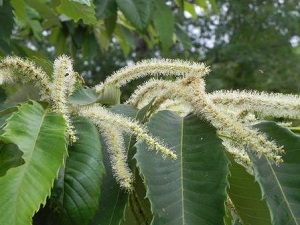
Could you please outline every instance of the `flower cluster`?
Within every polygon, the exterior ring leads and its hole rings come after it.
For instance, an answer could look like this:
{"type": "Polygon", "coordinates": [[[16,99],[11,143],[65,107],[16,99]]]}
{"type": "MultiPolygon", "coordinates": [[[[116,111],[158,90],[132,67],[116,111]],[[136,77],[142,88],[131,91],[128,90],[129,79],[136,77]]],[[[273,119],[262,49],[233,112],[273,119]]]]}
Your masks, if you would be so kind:
{"type": "MultiPolygon", "coordinates": [[[[265,135],[252,127],[251,123],[257,119],[252,115],[263,116],[283,117],[291,119],[300,119],[300,98],[296,95],[271,94],[252,91],[218,91],[208,94],[205,89],[205,77],[210,69],[201,63],[187,62],[179,60],[159,59],[143,60],[131,66],[126,67],[116,72],[101,84],[95,86],[95,91],[104,99],[114,102],[119,95],[118,88],[137,78],[148,76],[153,76],[150,80],[139,86],[126,103],[140,108],[152,102],[150,114],[163,107],[174,109],[182,115],[192,113],[207,120],[217,129],[217,133],[222,140],[225,148],[242,164],[247,167],[252,166],[247,151],[253,151],[259,155],[263,155],[279,164],[282,160],[280,155],[283,151],[283,146],[279,146],[265,135]],[[159,79],[167,76],[173,76],[172,80],[159,79]],[[111,100],[111,93],[115,93],[111,100]]],[[[72,61],[69,57],[62,55],[55,60],[53,68],[53,76],[49,76],[41,69],[29,61],[16,57],[6,57],[0,63],[0,84],[20,82],[34,82],[40,91],[41,99],[48,102],[54,111],[63,115],[68,126],[67,133],[71,142],[76,142],[76,134],[70,118],[72,114],[84,116],[90,119],[99,129],[107,145],[113,172],[116,179],[122,187],[129,190],[132,188],[133,178],[127,164],[127,155],[124,144],[123,135],[125,133],[133,135],[164,156],[175,160],[176,156],[162,141],[148,133],[143,125],[124,116],[110,112],[102,105],[96,102],[86,105],[73,105],[68,102],[68,98],[74,91],[79,80],[77,73],[73,71],[72,61]]]]}
{"type": "Polygon", "coordinates": [[[120,86],[125,84],[133,79],[133,74],[137,72],[135,79],[147,75],[152,75],[159,74],[168,75],[172,74],[176,77],[173,81],[157,79],[153,78],[141,85],[136,90],[127,101],[127,103],[139,108],[141,108],[155,99],[152,105],[152,110],[158,110],[167,101],[173,100],[179,106],[183,106],[179,112],[187,114],[191,112],[199,116],[204,118],[216,127],[219,135],[224,141],[224,147],[230,151],[237,159],[245,165],[249,165],[249,159],[246,151],[253,151],[260,155],[264,155],[276,163],[282,162],[280,154],[283,153],[283,146],[278,146],[274,141],[270,140],[262,133],[253,128],[250,123],[245,123],[246,117],[254,113],[265,116],[281,117],[295,119],[299,119],[300,103],[300,99],[298,95],[271,94],[252,91],[217,91],[213,93],[207,93],[205,90],[205,84],[204,77],[210,70],[202,64],[193,63],[190,67],[188,63],[177,60],[173,62],[162,60],[162,64],[158,63],[156,66],[150,63],[149,71],[143,67],[145,71],[141,71],[142,66],[144,66],[143,62],[124,69],[117,72],[98,87],[97,91],[101,91],[101,87],[103,87],[107,84],[113,84],[120,86]],[[174,68],[180,68],[180,70],[174,72],[174,68]]]}

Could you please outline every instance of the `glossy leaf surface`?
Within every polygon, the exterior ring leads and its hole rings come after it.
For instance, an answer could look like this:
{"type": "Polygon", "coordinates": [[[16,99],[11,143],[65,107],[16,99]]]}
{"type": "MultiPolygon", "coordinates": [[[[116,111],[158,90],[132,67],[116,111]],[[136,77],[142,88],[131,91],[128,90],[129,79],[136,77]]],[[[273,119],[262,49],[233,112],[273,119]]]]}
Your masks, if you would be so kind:
{"type": "Polygon", "coordinates": [[[273,122],[264,122],[255,126],[265,133],[280,146],[283,145],[286,153],[283,156],[284,163],[277,165],[272,162],[264,156],[258,157],[251,153],[250,154],[253,164],[256,176],[256,179],[260,185],[263,192],[263,196],[267,201],[270,211],[272,220],[272,224],[276,225],[295,224],[300,224],[300,145],[300,137],[294,134],[287,129],[280,126],[273,122]]]}
{"type": "Polygon", "coordinates": [[[64,176],[63,200],[63,211],[64,217],[68,220],[63,224],[87,224],[92,218],[99,205],[98,199],[100,198],[100,189],[105,171],[102,159],[102,150],[98,130],[91,121],[83,117],[77,117],[73,119],[73,124],[75,128],[78,140],[69,148],[69,155],[66,161],[64,176]]]}
{"type": "Polygon", "coordinates": [[[36,102],[32,102],[32,104],[26,103],[20,106],[18,111],[13,114],[9,119],[1,137],[4,141],[16,144],[23,153],[22,157],[25,163],[17,167],[9,169],[4,177],[0,177],[0,212],[1,210],[0,224],[20,225],[31,224],[31,218],[35,212],[39,209],[40,205],[45,203],[47,197],[50,193],[51,188],[56,177],[59,169],[63,162],[64,155],[66,155],[66,140],[65,136],[66,124],[62,116],[49,112],[36,102]]]}
{"type": "Polygon", "coordinates": [[[266,202],[262,198],[261,191],[259,185],[255,180],[254,176],[248,173],[244,167],[235,162],[232,156],[228,154],[228,158],[230,159],[230,163],[229,167],[230,171],[230,175],[228,178],[229,183],[228,194],[235,208],[236,212],[243,222],[244,224],[267,225],[271,225],[270,214],[266,202]]]}
{"type": "Polygon", "coordinates": [[[228,163],[223,149],[214,129],[209,124],[194,116],[188,116],[183,118],[169,111],[161,111],[151,117],[147,125],[149,132],[156,136],[160,137],[177,155],[177,160],[165,159],[154,151],[149,151],[148,147],[143,143],[137,143],[137,153],[135,157],[141,173],[144,177],[147,188],[147,196],[151,203],[154,216],[152,224],[176,225],[183,224],[212,224],[222,224],[224,215],[224,203],[226,196],[225,190],[227,185],[228,163]]]}

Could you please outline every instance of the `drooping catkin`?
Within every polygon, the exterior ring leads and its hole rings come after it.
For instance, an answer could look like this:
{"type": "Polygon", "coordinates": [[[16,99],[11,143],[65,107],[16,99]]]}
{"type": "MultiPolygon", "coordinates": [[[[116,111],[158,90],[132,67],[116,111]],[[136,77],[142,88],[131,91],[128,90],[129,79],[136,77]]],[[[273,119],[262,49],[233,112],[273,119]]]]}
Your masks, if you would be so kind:
{"type": "Polygon", "coordinates": [[[168,76],[184,76],[192,71],[200,76],[205,76],[209,72],[209,68],[202,63],[189,62],[180,60],[166,59],[152,59],[148,60],[144,60],[136,63],[134,65],[125,67],[117,71],[109,77],[102,83],[95,86],[96,93],[101,93],[107,85],[114,85],[118,87],[123,86],[132,80],[147,76],[155,76],[159,75],[168,76]]]}
{"type": "Polygon", "coordinates": [[[131,172],[127,164],[127,154],[125,150],[125,146],[122,133],[120,130],[115,127],[110,125],[105,122],[100,122],[98,125],[101,133],[104,138],[106,144],[108,148],[109,156],[112,168],[112,171],[114,176],[120,185],[122,187],[128,190],[132,190],[133,181],[133,177],[131,172]]]}
{"type": "Polygon", "coordinates": [[[115,126],[127,133],[132,134],[136,136],[138,140],[142,140],[148,145],[155,150],[161,153],[164,157],[168,157],[172,159],[177,159],[176,155],[159,140],[149,134],[143,126],[136,122],[118,114],[114,114],[100,106],[96,105],[92,106],[83,107],[79,109],[78,114],[90,118],[94,123],[100,127],[103,121],[110,124],[115,126]]]}

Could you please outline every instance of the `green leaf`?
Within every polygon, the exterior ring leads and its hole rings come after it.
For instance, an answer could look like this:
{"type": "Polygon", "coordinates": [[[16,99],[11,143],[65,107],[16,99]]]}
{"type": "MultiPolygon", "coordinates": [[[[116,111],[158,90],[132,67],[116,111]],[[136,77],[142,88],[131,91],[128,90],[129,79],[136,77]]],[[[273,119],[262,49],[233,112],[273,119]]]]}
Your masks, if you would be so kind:
{"type": "Polygon", "coordinates": [[[176,5],[181,9],[183,9],[184,5],[184,0],[175,0],[176,5]]]}
{"type": "Polygon", "coordinates": [[[183,45],[184,49],[190,49],[192,47],[192,43],[190,38],[186,32],[181,28],[179,24],[176,24],[175,26],[175,30],[176,36],[179,42],[183,45]]]}
{"type": "Polygon", "coordinates": [[[119,7],[121,11],[124,15],[131,23],[134,26],[141,32],[145,31],[150,21],[152,9],[152,1],[150,0],[116,0],[119,7]]]}
{"type": "Polygon", "coordinates": [[[230,160],[230,167],[229,165],[230,172],[230,176],[228,177],[229,185],[228,194],[232,202],[235,207],[236,212],[244,224],[266,225],[271,224],[270,214],[265,200],[261,200],[262,196],[259,184],[255,182],[255,178],[246,171],[244,167],[235,162],[232,156],[228,152],[228,157],[230,160]]]}
{"type": "Polygon", "coordinates": [[[155,8],[153,15],[153,19],[154,25],[158,33],[162,46],[164,53],[165,51],[166,53],[173,43],[173,40],[172,40],[174,32],[174,16],[170,8],[166,5],[164,1],[158,0],[154,0],[154,4],[155,8]]]}
{"type": "Polygon", "coordinates": [[[79,105],[85,105],[89,104],[94,103],[97,101],[98,96],[94,90],[90,88],[86,88],[80,87],[74,92],[72,94],[68,99],[69,103],[79,105]]]}
{"type": "Polygon", "coordinates": [[[43,30],[55,26],[60,26],[60,22],[52,7],[49,6],[46,2],[47,1],[39,0],[26,0],[26,3],[31,7],[35,9],[43,19],[43,30]]]}
{"type": "Polygon", "coordinates": [[[117,7],[116,0],[96,0],[94,3],[96,7],[96,12],[97,18],[102,19],[104,19],[109,17],[113,15],[113,14],[117,14],[117,7]]]}
{"type": "Polygon", "coordinates": [[[207,10],[207,4],[206,0],[196,0],[196,4],[202,8],[206,13],[207,10]]]}
{"type": "Polygon", "coordinates": [[[123,216],[124,210],[126,205],[128,201],[128,193],[121,190],[119,185],[116,181],[111,170],[111,166],[108,153],[107,153],[105,145],[103,145],[103,157],[106,170],[106,173],[103,180],[103,184],[101,190],[101,197],[99,207],[95,214],[94,218],[90,224],[95,225],[101,224],[102,225],[115,225],[119,224],[123,216]]]}
{"type": "Polygon", "coordinates": [[[103,21],[98,21],[96,25],[94,25],[93,30],[96,40],[102,52],[106,52],[108,50],[110,42],[110,39],[107,33],[107,30],[103,21]]]}
{"type": "Polygon", "coordinates": [[[135,48],[134,36],[127,28],[117,24],[116,28],[115,29],[115,33],[118,39],[118,41],[124,53],[127,55],[130,53],[130,50],[135,48]]]}
{"type": "Polygon", "coordinates": [[[196,12],[194,4],[188,2],[184,2],[184,10],[187,11],[191,15],[193,19],[197,19],[197,15],[198,16],[196,12]]]}
{"type": "Polygon", "coordinates": [[[9,40],[13,29],[14,22],[14,18],[12,10],[12,8],[7,0],[6,0],[2,6],[0,6],[0,39],[9,40]]]}
{"type": "Polygon", "coordinates": [[[2,146],[0,150],[0,177],[4,176],[8,170],[12,168],[17,167],[25,163],[24,159],[22,157],[23,153],[19,150],[17,146],[13,144],[6,144],[2,146]]]}
{"type": "Polygon", "coordinates": [[[77,117],[72,120],[76,131],[76,135],[78,139],[69,149],[69,156],[66,160],[65,170],[63,177],[64,178],[62,196],[63,200],[62,204],[63,208],[63,212],[65,219],[63,224],[87,224],[92,218],[99,205],[98,199],[100,198],[100,189],[103,176],[105,172],[102,156],[101,142],[100,142],[98,130],[92,122],[83,117],[77,117]]]}
{"type": "Polygon", "coordinates": [[[95,8],[93,4],[91,6],[85,5],[83,5],[77,2],[63,0],[62,2],[61,0],[61,4],[57,9],[60,13],[64,14],[75,21],[76,22],[78,22],[81,18],[83,21],[83,23],[88,24],[95,24],[97,21],[95,15],[95,8]]]}
{"type": "Polygon", "coordinates": [[[107,35],[109,39],[111,39],[116,26],[117,18],[117,12],[116,12],[109,16],[110,17],[105,18],[104,22],[106,30],[107,35]]]}
{"type": "Polygon", "coordinates": [[[21,23],[25,23],[25,22],[27,18],[26,8],[26,4],[24,0],[11,0],[10,2],[12,7],[14,8],[14,12],[16,16],[21,22],[21,23]]]}
{"type": "Polygon", "coordinates": [[[219,10],[217,5],[216,0],[209,0],[209,4],[210,3],[212,8],[215,13],[217,13],[219,10]]]}
{"type": "Polygon", "coordinates": [[[20,106],[18,112],[14,113],[9,119],[1,137],[4,141],[16,144],[23,153],[24,164],[15,168],[8,170],[5,176],[0,178],[0,212],[1,210],[0,224],[20,225],[31,224],[31,219],[34,213],[39,209],[40,205],[45,203],[46,198],[49,194],[55,178],[66,154],[66,140],[65,135],[66,129],[66,125],[65,121],[61,115],[50,113],[42,108],[42,106],[35,102],[31,104],[27,103],[20,106]]]}
{"type": "Polygon", "coordinates": [[[77,2],[81,4],[82,4],[86,5],[91,6],[91,1],[89,0],[71,0],[69,1],[77,2]]]}
{"type": "Polygon", "coordinates": [[[224,202],[226,198],[226,192],[228,169],[227,165],[228,163],[220,140],[216,135],[215,129],[208,123],[192,115],[183,118],[169,111],[161,111],[151,117],[149,121],[146,125],[150,133],[161,138],[177,155],[177,160],[173,161],[169,159],[165,159],[154,151],[148,151],[148,146],[140,142],[136,145],[137,149],[136,160],[141,173],[144,176],[145,184],[147,188],[147,196],[150,200],[154,216],[152,223],[154,225],[161,224],[168,225],[187,224],[208,225],[223,224],[224,211],[224,202]]]}
{"type": "Polygon", "coordinates": [[[273,122],[264,122],[254,126],[266,134],[279,145],[284,145],[285,153],[283,156],[284,163],[277,166],[264,156],[258,157],[252,153],[249,153],[255,172],[255,176],[263,192],[263,196],[266,200],[270,210],[272,220],[272,224],[276,225],[289,224],[300,224],[300,145],[300,137],[294,134],[287,129],[280,126],[273,122]]]}

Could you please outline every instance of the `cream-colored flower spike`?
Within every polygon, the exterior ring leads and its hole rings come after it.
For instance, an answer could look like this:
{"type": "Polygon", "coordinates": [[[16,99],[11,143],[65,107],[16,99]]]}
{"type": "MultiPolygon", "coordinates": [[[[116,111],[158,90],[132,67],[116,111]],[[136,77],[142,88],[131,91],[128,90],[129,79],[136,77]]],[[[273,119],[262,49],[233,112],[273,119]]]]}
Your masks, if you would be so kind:
{"type": "Polygon", "coordinates": [[[125,150],[125,146],[122,133],[120,130],[113,126],[105,122],[99,122],[98,124],[100,132],[101,132],[104,138],[106,144],[108,148],[110,160],[112,167],[113,174],[116,179],[119,183],[121,187],[125,188],[126,190],[130,190],[132,189],[133,181],[133,177],[131,172],[127,164],[127,154],[125,150]]]}
{"type": "Polygon", "coordinates": [[[171,150],[162,144],[162,142],[148,134],[146,130],[137,122],[131,120],[123,116],[116,114],[110,112],[101,106],[94,105],[90,106],[79,108],[78,114],[87,117],[95,124],[100,127],[103,122],[110,124],[117,127],[127,133],[132,134],[136,136],[138,140],[141,140],[148,144],[151,147],[161,153],[164,157],[168,157],[175,160],[178,157],[171,150]]]}
{"type": "Polygon", "coordinates": [[[56,112],[60,112],[63,116],[67,123],[67,131],[70,137],[71,142],[75,142],[77,139],[75,134],[75,130],[72,124],[70,119],[70,115],[67,103],[67,98],[69,94],[73,91],[76,80],[77,79],[73,76],[74,74],[72,62],[70,58],[64,55],[62,55],[55,60],[54,63],[53,82],[51,90],[52,92],[51,96],[54,101],[54,107],[56,112]]]}
{"type": "Polygon", "coordinates": [[[1,60],[0,65],[0,84],[11,83],[25,83],[31,81],[33,81],[40,91],[41,99],[44,100],[49,100],[51,91],[50,88],[50,81],[47,75],[41,68],[36,66],[33,62],[17,57],[9,56],[1,60]]]}
{"type": "MultiPolygon", "coordinates": [[[[194,73],[190,74],[178,79],[174,82],[164,81],[160,82],[156,80],[150,82],[139,88],[139,89],[133,96],[130,101],[137,103],[144,100],[143,98],[149,99],[146,93],[148,89],[153,94],[155,93],[154,89],[163,89],[163,91],[157,91],[157,101],[153,104],[164,102],[167,98],[176,99],[183,99],[193,107],[193,112],[201,117],[205,117],[210,122],[219,130],[226,135],[235,139],[236,145],[243,149],[250,149],[257,152],[258,155],[263,154],[277,163],[282,162],[281,157],[277,155],[283,152],[283,149],[267,139],[263,134],[253,129],[246,126],[240,122],[231,118],[231,114],[227,115],[226,110],[221,111],[208,96],[208,95],[205,91],[205,83],[202,77],[194,73]]],[[[152,95],[152,99],[156,96],[152,95]]]]}
{"type": "Polygon", "coordinates": [[[218,91],[208,94],[208,98],[210,98],[213,103],[230,109],[237,109],[244,110],[250,112],[257,112],[264,116],[270,116],[287,118],[294,119],[300,119],[300,96],[298,95],[285,94],[275,93],[268,93],[252,91],[218,91]]]}
{"type": "Polygon", "coordinates": [[[219,130],[223,133],[227,134],[232,137],[236,140],[236,144],[244,148],[257,152],[258,155],[264,154],[267,157],[273,160],[277,163],[280,163],[282,160],[278,154],[283,152],[283,147],[279,147],[273,142],[268,140],[265,135],[257,131],[246,126],[238,121],[233,120],[222,111],[219,110],[207,96],[205,92],[205,87],[204,80],[195,75],[191,75],[181,81],[182,85],[178,87],[178,92],[181,93],[181,97],[187,98],[187,99],[191,104],[194,109],[194,113],[198,114],[199,116],[203,116],[215,126],[219,130]],[[182,87],[186,87],[184,92],[182,87]]]}
{"type": "Polygon", "coordinates": [[[116,72],[107,78],[104,83],[102,83],[96,86],[95,87],[97,93],[100,93],[104,91],[105,86],[114,85],[120,87],[135,79],[147,76],[155,76],[159,75],[168,76],[184,76],[192,71],[200,76],[205,76],[209,71],[208,67],[207,67],[202,63],[188,62],[180,60],[164,59],[152,59],[148,60],[144,60],[135,64],[132,66],[128,66],[121,69],[116,72]]]}

